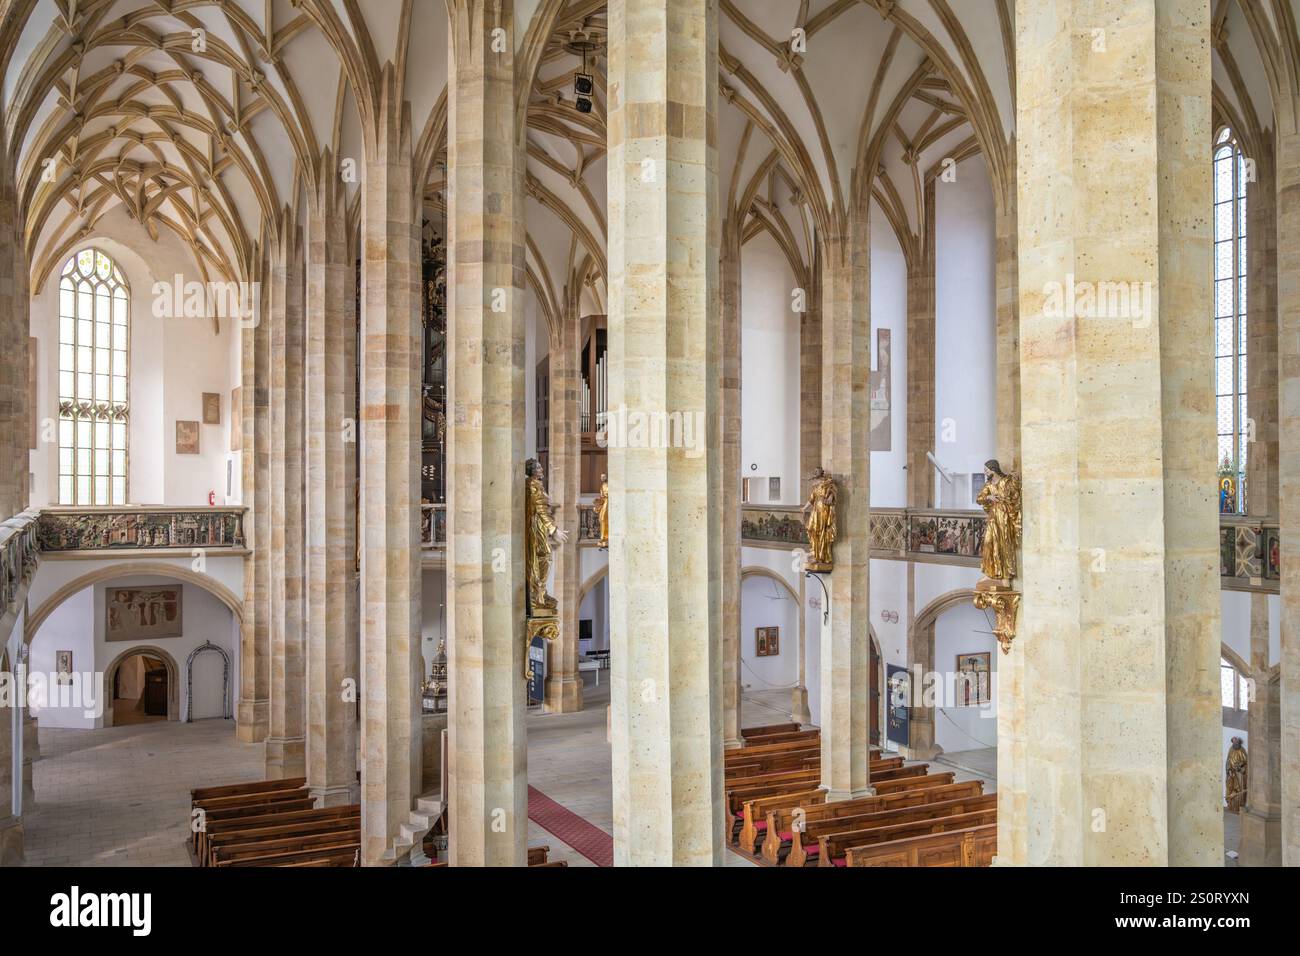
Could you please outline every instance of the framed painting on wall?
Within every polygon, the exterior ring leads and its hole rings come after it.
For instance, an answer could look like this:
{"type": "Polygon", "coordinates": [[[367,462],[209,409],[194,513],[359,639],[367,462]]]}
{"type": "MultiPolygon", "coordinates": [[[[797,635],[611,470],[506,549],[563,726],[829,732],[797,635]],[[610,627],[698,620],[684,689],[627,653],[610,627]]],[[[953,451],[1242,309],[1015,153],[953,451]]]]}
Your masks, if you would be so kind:
{"type": "Polygon", "coordinates": [[[221,424],[221,393],[206,393],[202,394],[202,424],[217,425],[221,424]]]}
{"type": "Polygon", "coordinates": [[[105,641],[134,641],[148,639],[178,637],[182,635],[182,587],[177,585],[124,588],[109,587],[105,589],[106,628],[105,641]]]}
{"type": "Polygon", "coordinates": [[[188,421],[176,420],[176,445],[175,450],[176,454],[196,455],[200,453],[199,437],[200,433],[200,424],[196,421],[188,421]]]}
{"type": "Polygon", "coordinates": [[[957,655],[955,693],[957,706],[974,706],[986,704],[991,700],[991,652],[975,652],[957,655]]]}
{"type": "Polygon", "coordinates": [[[771,656],[778,656],[780,652],[779,637],[779,627],[773,626],[756,628],[756,656],[760,657],[771,656]]]}
{"type": "Polygon", "coordinates": [[[72,681],[72,656],[73,652],[70,650],[58,650],[56,653],[56,681],[60,684],[70,684],[72,681]]]}

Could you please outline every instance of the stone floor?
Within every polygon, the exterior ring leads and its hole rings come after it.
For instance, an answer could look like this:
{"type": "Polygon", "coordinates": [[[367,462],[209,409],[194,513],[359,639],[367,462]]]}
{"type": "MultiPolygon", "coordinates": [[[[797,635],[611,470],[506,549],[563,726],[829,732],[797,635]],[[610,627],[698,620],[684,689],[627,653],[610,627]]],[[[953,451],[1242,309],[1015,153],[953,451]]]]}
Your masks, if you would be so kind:
{"type": "MultiPolygon", "coordinates": [[[[36,802],[24,815],[27,865],[132,866],[191,865],[185,846],[190,788],[261,779],[264,771],[263,745],[237,743],[232,721],[213,719],[192,723],[146,722],[95,730],[40,729],[41,758],[33,766],[36,802]]],[[[528,716],[530,784],[600,829],[613,833],[610,754],[606,739],[606,710],[609,700],[609,682],[586,688],[584,710],[576,714],[548,715],[536,710],[528,716]]],[[[748,690],[741,701],[744,727],[789,720],[790,692],[782,689],[748,690]]],[[[989,748],[943,754],[931,762],[953,769],[959,780],[982,778],[990,792],[996,785],[996,751],[989,748]]],[[[594,864],[530,820],[529,845],[549,844],[552,859],[567,860],[572,867],[594,864]]],[[[1235,851],[1239,844],[1239,818],[1225,813],[1225,848],[1235,851]]],[[[727,853],[727,865],[751,865],[733,853],[727,853]]]]}

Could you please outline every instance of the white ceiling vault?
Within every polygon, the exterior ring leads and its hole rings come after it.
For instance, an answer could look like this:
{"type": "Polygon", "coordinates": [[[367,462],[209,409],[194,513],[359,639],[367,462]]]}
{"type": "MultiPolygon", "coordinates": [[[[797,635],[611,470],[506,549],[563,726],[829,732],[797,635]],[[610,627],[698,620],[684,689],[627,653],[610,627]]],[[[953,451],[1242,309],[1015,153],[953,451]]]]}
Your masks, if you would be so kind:
{"type": "MultiPolygon", "coordinates": [[[[121,208],[158,240],[183,242],[204,277],[238,279],[256,275],[261,251],[277,238],[288,210],[300,209],[319,174],[350,156],[361,174],[364,137],[388,74],[410,109],[417,167],[431,211],[444,207],[448,8],[470,0],[0,0],[0,70],[3,137],[27,217],[25,239],[34,287],[113,210],[121,208]]],[[[738,219],[744,237],[769,232],[801,277],[811,268],[813,235],[843,231],[856,204],[869,200],[890,225],[908,258],[919,248],[925,183],[949,160],[982,155],[998,196],[1013,187],[1008,170],[1014,120],[1014,0],[719,0],[719,175],[724,217],[738,219]]],[[[526,112],[528,281],[552,331],[574,295],[583,311],[602,311],[606,300],[606,0],[514,0],[517,64],[521,74],[519,109],[526,112]],[[596,78],[592,111],[580,114],[574,105],[573,74],[585,71],[596,78]]],[[[1300,61],[1295,0],[1213,0],[1215,113],[1249,138],[1275,126],[1272,104],[1296,89],[1300,61]]],[[[348,182],[352,210],[359,183],[348,182]]]]}

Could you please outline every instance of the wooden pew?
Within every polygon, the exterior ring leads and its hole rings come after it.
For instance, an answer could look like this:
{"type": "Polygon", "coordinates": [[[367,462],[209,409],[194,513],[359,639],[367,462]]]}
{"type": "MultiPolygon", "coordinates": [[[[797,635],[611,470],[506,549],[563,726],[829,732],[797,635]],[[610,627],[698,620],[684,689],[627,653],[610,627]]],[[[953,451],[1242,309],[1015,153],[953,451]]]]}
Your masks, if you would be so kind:
{"type": "Polygon", "coordinates": [[[191,802],[192,808],[197,801],[225,797],[300,788],[307,782],[305,777],[257,781],[240,784],[214,786],[191,789],[191,802]]]}
{"type": "Polygon", "coordinates": [[[742,746],[734,749],[746,750],[752,747],[802,741],[818,744],[820,740],[820,730],[811,730],[787,732],[746,738],[742,746]]]}
{"type": "Polygon", "coordinates": [[[997,828],[995,823],[968,829],[949,831],[867,846],[849,848],[846,852],[846,862],[848,866],[974,867],[990,865],[997,849],[997,828]]]}
{"type": "MultiPolygon", "coordinates": [[[[745,801],[754,798],[814,789],[820,785],[820,769],[818,765],[799,770],[787,771],[730,779],[725,782],[726,793],[727,833],[735,835],[745,801]]],[[[907,780],[922,780],[928,765],[922,764],[911,767],[898,766],[902,758],[888,758],[872,766],[873,785],[898,789],[905,787],[907,780]]],[[[946,782],[951,782],[952,773],[949,774],[946,782]]]]}
{"type": "Polygon", "coordinates": [[[762,854],[765,860],[775,864],[781,860],[781,852],[793,839],[795,809],[801,809],[805,826],[812,821],[894,808],[908,807],[955,798],[978,796],[983,793],[983,783],[979,779],[958,783],[921,787],[847,801],[825,802],[824,791],[821,799],[809,801],[783,802],[779,796],[771,798],[766,810],[766,825],[763,830],[762,854]]]}
{"type": "Polygon", "coordinates": [[[206,855],[201,860],[201,865],[211,865],[214,860],[213,851],[217,848],[258,843],[264,840],[303,834],[327,832],[360,831],[360,805],[352,805],[286,813],[278,813],[220,822],[208,829],[205,841],[206,855]]]}
{"type": "Polygon", "coordinates": [[[269,852],[262,856],[249,857],[218,863],[222,867],[247,867],[286,866],[302,863],[308,863],[319,866],[331,866],[348,867],[356,865],[359,843],[339,843],[332,846],[321,846],[300,850],[269,852]]]}
{"type": "Polygon", "coordinates": [[[206,811],[203,820],[203,829],[192,832],[192,847],[196,856],[201,860],[205,854],[206,836],[215,824],[224,823],[238,819],[254,817],[283,812],[298,812],[312,809],[316,801],[305,794],[296,800],[280,801],[269,804],[261,804],[206,811]]]}
{"type": "Polygon", "coordinates": [[[907,807],[901,806],[886,807],[870,812],[805,822],[803,829],[791,832],[789,852],[785,859],[786,865],[797,867],[807,865],[808,857],[819,857],[821,837],[851,831],[862,831],[889,826],[989,810],[997,811],[997,794],[981,794],[916,804],[907,807]]]}
{"type": "Polygon", "coordinates": [[[825,802],[827,791],[819,787],[806,790],[785,792],[771,796],[753,798],[744,802],[740,816],[741,824],[739,842],[742,849],[751,854],[758,852],[760,839],[764,839],[768,825],[768,813],[782,807],[794,808],[803,805],[815,805],[825,802]]]}
{"type": "Polygon", "coordinates": [[[785,723],[783,724],[764,725],[758,726],[741,728],[740,733],[743,738],[789,732],[797,732],[801,729],[801,725],[797,723],[785,723]]]}
{"type": "Polygon", "coordinates": [[[306,859],[313,855],[307,851],[320,851],[317,855],[323,858],[334,858],[342,848],[350,848],[354,853],[360,844],[360,829],[347,828],[343,831],[295,835],[281,838],[261,840],[255,843],[217,847],[213,848],[214,865],[218,867],[234,865],[275,865],[271,863],[252,863],[248,861],[278,858],[285,854],[305,854],[294,859],[306,859]]]}
{"type": "Polygon", "coordinates": [[[232,811],[253,808],[265,808],[262,812],[273,812],[273,808],[284,808],[301,809],[302,801],[307,800],[308,807],[314,803],[305,789],[300,784],[297,788],[271,791],[263,791],[245,794],[198,798],[192,802],[190,821],[192,850],[197,854],[200,849],[202,832],[213,819],[223,819],[232,811]],[[198,829],[194,827],[196,810],[201,811],[198,829]]]}
{"type": "Polygon", "coordinates": [[[863,847],[933,833],[967,829],[996,823],[996,808],[982,810],[931,819],[865,829],[842,831],[818,837],[819,850],[817,867],[846,866],[846,851],[850,848],[863,847]]]}

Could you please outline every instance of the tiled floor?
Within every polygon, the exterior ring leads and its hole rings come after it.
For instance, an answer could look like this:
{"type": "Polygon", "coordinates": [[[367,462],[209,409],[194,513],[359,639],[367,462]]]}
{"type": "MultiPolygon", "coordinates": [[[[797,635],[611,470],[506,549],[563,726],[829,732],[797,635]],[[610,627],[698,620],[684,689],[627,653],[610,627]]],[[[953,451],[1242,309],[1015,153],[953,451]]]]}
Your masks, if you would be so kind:
{"type": "Polygon", "coordinates": [[[24,814],[26,865],[122,866],[191,865],[186,848],[190,788],[262,779],[264,766],[263,746],[235,741],[233,721],[215,719],[186,724],[177,722],[146,722],[96,730],[42,729],[39,734],[42,757],[32,765],[36,802],[24,814]]]}

